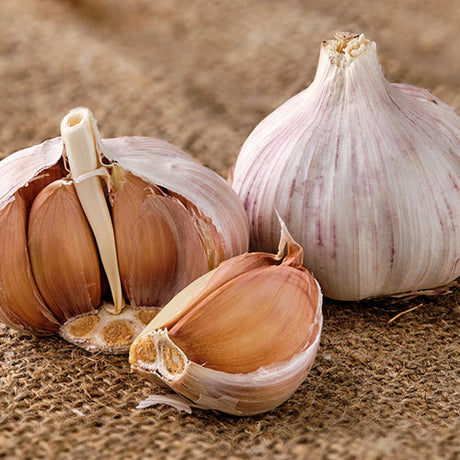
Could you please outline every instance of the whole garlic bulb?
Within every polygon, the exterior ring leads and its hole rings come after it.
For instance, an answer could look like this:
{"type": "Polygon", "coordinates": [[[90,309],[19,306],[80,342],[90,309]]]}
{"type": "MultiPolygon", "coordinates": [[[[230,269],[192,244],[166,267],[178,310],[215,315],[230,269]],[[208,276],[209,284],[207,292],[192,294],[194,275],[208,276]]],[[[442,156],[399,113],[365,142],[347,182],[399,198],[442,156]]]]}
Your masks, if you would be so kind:
{"type": "Polygon", "coordinates": [[[282,223],[282,234],[277,255],[265,253],[247,253],[227,260],[218,267],[199,278],[174,297],[133,342],[130,352],[130,362],[133,370],[156,382],[161,381],[192,403],[203,409],[214,409],[236,415],[251,415],[271,410],[289,398],[303,381],[314,361],[319,345],[322,323],[322,297],[319,285],[310,273],[303,267],[303,252],[282,223]],[[286,245],[288,254],[283,257],[286,245]]]}
{"type": "Polygon", "coordinates": [[[221,261],[246,251],[249,238],[247,220],[240,199],[220,176],[195,162],[190,156],[166,142],[147,137],[129,137],[101,140],[94,117],[88,109],[78,108],[71,111],[61,122],[62,136],[12,154],[0,163],[0,321],[14,328],[37,334],[58,333],[67,340],[93,351],[127,352],[132,340],[171,298],[192,281],[218,265],[221,261]]]}
{"type": "Polygon", "coordinates": [[[386,81],[377,57],[376,44],[364,36],[341,33],[334,39],[322,43],[318,67],[313,83],[305,90],[290,99],[263,120],[254,130],[243,145],[233,171],[233,187],[243,200],[250,222],[253,248],[270,251],[275,247],[279,226],[275,213],[276,207],[295,238],[304,248],[308,267],[319,281],[326,296],[342,300],[354,300],[436,288],[450,283],[460,275],[460,119],[453,110],[428,91],[405,84],[391,84],[386,81]]]}

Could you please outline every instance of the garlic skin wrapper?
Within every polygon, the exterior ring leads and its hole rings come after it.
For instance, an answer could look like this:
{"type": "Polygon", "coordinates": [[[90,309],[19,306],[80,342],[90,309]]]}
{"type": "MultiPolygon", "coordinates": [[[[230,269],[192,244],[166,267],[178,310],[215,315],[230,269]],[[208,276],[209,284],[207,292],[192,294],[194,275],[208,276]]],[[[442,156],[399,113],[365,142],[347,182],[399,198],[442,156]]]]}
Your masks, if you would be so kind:
{"type": "Polygon", "coordinates": [[[460,116],[428,91],[405,84],[391,84],[386,81],[377,57],[376,44],[364,36],[341,33],[334,39],[322,43],[317,72],[313,82],[308,88],[290,99],[263,120],[245,141],[233,170],[233,188],[243,200],[251,225],[251,246],[256,250],[271,251],[275,247],[279,226],[274,209],[279,211],[295,239],[303,246],[309,268],[320,283],[325,296],[341,300],[353,300],[420,291],[443,286],[460,277],[460,116]]]}
{"type": "Polygon", "coordinates": [[[227,259],[247,250],[249,238],[247,219],[241,202],[229,185],[216,173],[195,162],[190,156],[166,142],[146,137],[129,137],[101,140],[94,117],[88,109],[78,108],[71,111],[61,122],[62,136],[12,154],[0,163],[0,321],[18,330],[42,335],[57,333],[67,340],[91,351],[127,353],[132,340],[171,298],[192,281],[227,259]]]}
{"type": "Polygon", "coordinates": [[[265,253],[247,253],[225,261],[217,268],[199,278],[174,297],[133,342],[130,352],[130,362],[133,370],[156,382],[164,383],[195,406],[205,409],[213,409],[236,415],[251,415],[271,410],[289,398],[303,381],[313,363],[318,349],[322,324],[322,297],[319,285],[313,277],[303,266],[303,252],[282,223],[282,234],[277,255],[265,253]],[[286,246],[288,250],[284,259],[283,254],[286,246]]]}

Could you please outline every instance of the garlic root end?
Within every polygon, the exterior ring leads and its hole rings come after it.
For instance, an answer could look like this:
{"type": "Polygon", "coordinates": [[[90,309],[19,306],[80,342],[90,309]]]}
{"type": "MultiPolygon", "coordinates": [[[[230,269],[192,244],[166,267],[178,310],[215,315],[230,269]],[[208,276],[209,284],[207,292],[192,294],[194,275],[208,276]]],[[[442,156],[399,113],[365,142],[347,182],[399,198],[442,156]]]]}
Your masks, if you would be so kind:
{"type": "Polygon", "coordinates": [[[120,354],[127,354],[130,346],[134,339],[145,327],[153,318],[157,314],[159,310],[153,307],[138,309],[127,307],[115,317],[111,312],[109,304],[106,304],[96,312],[73,318],[62,325],[59,331],[59,335],[67,341],[92,352],[98,352],[120,354]]]}

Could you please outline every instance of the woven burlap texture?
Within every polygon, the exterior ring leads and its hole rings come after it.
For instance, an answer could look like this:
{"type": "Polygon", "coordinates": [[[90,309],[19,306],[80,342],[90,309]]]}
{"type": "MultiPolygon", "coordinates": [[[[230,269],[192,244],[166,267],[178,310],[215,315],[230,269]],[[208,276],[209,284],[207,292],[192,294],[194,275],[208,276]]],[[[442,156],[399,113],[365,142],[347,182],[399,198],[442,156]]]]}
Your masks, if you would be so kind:
{"type": "MultiPolygon", "coordinates": [[[[396,1],[255,1],[105,0],[3,0],[0,21],[0,156],[58,135],[59,120],[73,106],[86,105],[94,111],[104,136],[147,135],[165,139],[192,153],[202,163],[225,175],[234,161],[241,144],[258,121],[293,94],[306,87],[314,75],[320,42],[338,30],[362,31],[378,42],[379,56],[389,79],[429,88],[460,112],[460,62],[458,48],[460,9],[458,0],[396,1]]],[[[456,289],[448,296],[352,303],[325,301],[323,335],[317,360],[306,381],[289,401],[270,413],[246,419],[196,410],[190,416],[165,405],[138,411],[137,403],[151,394],[165,392],[131,373],[126,358],[86,353],[57,338],[33,338],[0,326],[0,458],[39,459],[233,458],[424,459],[452,459],[460,457],[459,334],[460,292],[456,289]],[[389,323],[395,315],[417,307],[389,323]]]]}

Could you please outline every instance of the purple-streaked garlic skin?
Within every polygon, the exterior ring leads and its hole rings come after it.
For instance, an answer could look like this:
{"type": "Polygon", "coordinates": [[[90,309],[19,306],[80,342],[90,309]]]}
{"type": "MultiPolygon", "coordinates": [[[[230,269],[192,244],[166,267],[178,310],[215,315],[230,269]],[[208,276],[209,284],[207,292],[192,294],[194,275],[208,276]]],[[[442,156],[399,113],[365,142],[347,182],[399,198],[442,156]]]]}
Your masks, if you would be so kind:
{"type": "Polygon", "coordinates": [[[255,128],[243,145],[233,171],[233,187],[242,199],[250,221],[252,249],[270,251],[276,247],[279,224],[274,209],[279,212],[293,236],[304,247],[306,265],[319,281],[326,296],[341,300],[355,300],[434,288],[453,282],[460,274],[460,118],[452,109],[426,90],[403,84],[391,84],[386,81],[377,58],[376,45],[361,35],[322,43],[316,78],[309,87],[290,99],[268,116],[255,128]]]}
{"type": "MultiPolygon", "coordinates": [[[[64,312],[56,317],[41,296],[33,276],[27,248],[27,216],[19,222],[24,248],[16,254],[24,262],[20,278],[30,284],[29,301],[22,309],[32,308],[31,315],[12,312],[17,299],[10,300],[17,295],[2,287],[9,280],[8,273],[14,269],[4,257],[0,262],[0,291],[7,296],[0,302],[0,321],[16,329],[39,335],[58,333],[66,339],[92,351],[127,352],[132,340],[171,297],[187,283],[209,270],[226,258],[239,254],[247,250],[249,239],[247,217],[239,198],[227,183],[216,173],[195,162],[192,157],[166,142],[144,137],[101,139],[96,137],[97,153],[110,175],[112,163],[145,184],[145,189],[161,187],[164,198],[160,198],[165,204],[154,212],[159,212],[170,204],[175,210],[168,222],[172,225],[182,216],[187,221],[184,228],[178,223],[176,240],[180,239],[183,244],[189,240],[183,232],[193,232],[193,245],[201,247],[210,244],[211,248],[200,249],[200,256],[203,260],[190,274],[184,273],[191,265],[178,260],[186,256],[186,251],[173,252],[175,259],[172,270],[179,266],[181,273],[166,275],[165,288],[152,305],[141,300],[153,298],[140,294],[141,304],[134,301],[131,309],[129,295],[121,320],[108,312],[111,302],[105,279],[102,274],[102,299],[99,305],[91,307],[91,302],[83,307],[84,313],[78,315],[78,305],[74,306],[68,315],[64,312]],[[175,287],[174,275],[179,283],[175,287]]],[[[62,179],[69,182],[74,182],[69,170],[62,138],[58,137],[12,154],[0,163],[0,239],[8,233],[10,213],[6,214],[9,208],[14,207],[16,216],[29,214],[37,197],[47,184],[62,179]],[[21,198],[22,212],[15,204],[21,198]],[[5,229],[1,228],[2,219],[5,229]]],[[[49,242],[45,242],[46,251],[36,250],[38,257],[34,263],[41,274],[46,269],[46,261],[42,260],[49,247],[49,242]]],[[[111,205],[111,191],[106,179],[111,178],[106,174],[100,179],[104,186],[109,210],[111,205]]],[[[67,221],[62,221],[61,228],[69,228],[67,221]]],[[[124,212],[129,213],[129,207],[124,206],[124,212]]],[[[83,281],[81,285],[89,284],[93,281],[83,281]]],[[[142,249],[137,248],[142,256],[142,249]]],[[[141,204],[148,207],[148,203],[141,204]]]]}

